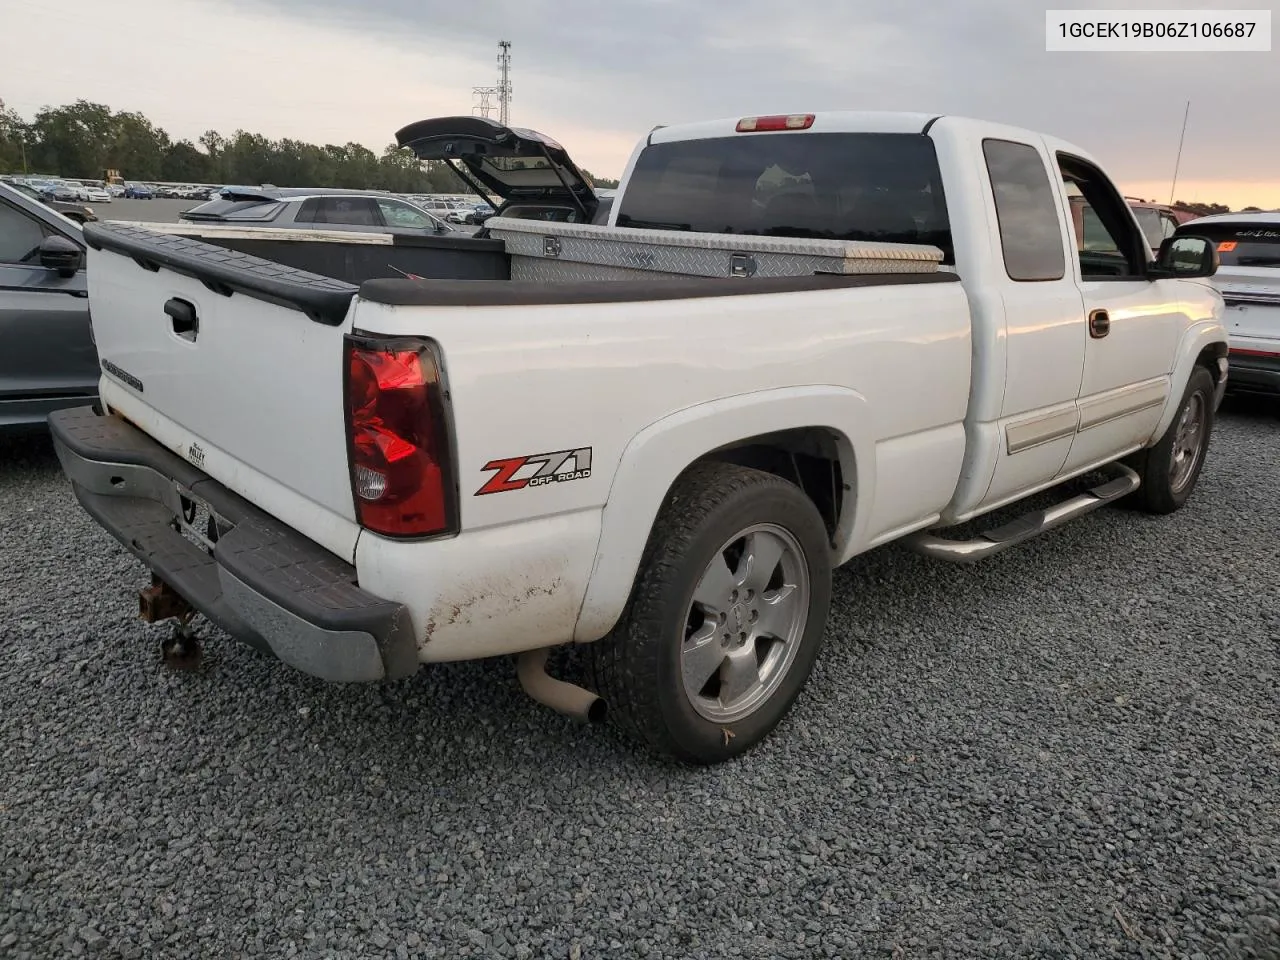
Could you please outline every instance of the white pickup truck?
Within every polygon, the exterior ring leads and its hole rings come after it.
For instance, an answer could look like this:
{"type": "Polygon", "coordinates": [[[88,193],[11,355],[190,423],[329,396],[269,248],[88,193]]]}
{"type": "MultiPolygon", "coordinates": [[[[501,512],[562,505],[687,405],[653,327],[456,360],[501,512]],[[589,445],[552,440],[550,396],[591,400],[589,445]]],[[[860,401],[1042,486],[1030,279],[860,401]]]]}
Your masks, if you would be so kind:
{"type": "Polygon", "coordinates": [[[88,225],[91,318],[103,369],[100,405],[50,416],[58,456],[82,506],[155,574],[141,598],[144,617],[189,619],[195,612],[299,669],[336,682],[403,678],[426,663],[517,654],[519,679],[537,700],[582,719],[609,716],[650,747],[694,763],[720,762],[761,741],[787,712],[810,673],[825,632],[834,566],[898,539],[939,560],[976,561],[1116,499],[1161,514],[1179,509],[1197,483],[1226,377],[1227,340],[1213,244],[1195,235],[1168,240],[1155,258],[1121,194],[1084,150],[1036,132],[944,115],[837,112],[657,127],[638,144],[604,223],[592,224],[592,191],[553,141],[474,118],[424,121],[400,133],[421,158],[454,160],[466,174],[515,185],[485,232],[508,248],[509,280],[375,279],[352,285],[188,238],[114,223],[88,225]],[[1093,487],[966,540],[947,529],[1069,480],[1097,473],[1093,487]],[[585,644],[591,691],[546,674],[547,650],[561,644],[585,644]],[[1088,203],[1112,240],[1086,249],[1072,228],[1071,204],[1088,203]],[[537,221],[509,216],[511,204],[535,205],[537,221]]]}

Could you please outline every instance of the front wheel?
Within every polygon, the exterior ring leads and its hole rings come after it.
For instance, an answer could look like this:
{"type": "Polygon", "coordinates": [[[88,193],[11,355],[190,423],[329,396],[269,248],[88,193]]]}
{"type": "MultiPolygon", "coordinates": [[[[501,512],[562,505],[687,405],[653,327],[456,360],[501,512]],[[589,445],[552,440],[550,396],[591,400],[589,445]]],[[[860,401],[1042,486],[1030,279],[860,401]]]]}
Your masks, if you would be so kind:
{"type": "Polygon", "coordinates": [[[823,637],[831,595],[830,547],[824,522],[809,498],[796,485],[762,471],[709,461],[692,467],[674,486],[651,533],[627,610],[611,634],[591,646],[591,667],[597,691],[608,701],[610,714],[627,733],[659,751],[691,763],[714,764],[742,753],[764,739],[786,715],[810,674],[823,637]]]}
{"type": "Polygon", "coordinates": [[[1180,406],[1170,426],[1157,444],[1133,457],[1129,463],[1142,477],[1142,484],[1134,496],[1134,505],[1152,514],[1169,514],[1180,508],[1192,494],[1203,467],[1215,420],[1214,400],[1215,385],[1209,370],[1196,365],[1189,380],[1180,406]]]}

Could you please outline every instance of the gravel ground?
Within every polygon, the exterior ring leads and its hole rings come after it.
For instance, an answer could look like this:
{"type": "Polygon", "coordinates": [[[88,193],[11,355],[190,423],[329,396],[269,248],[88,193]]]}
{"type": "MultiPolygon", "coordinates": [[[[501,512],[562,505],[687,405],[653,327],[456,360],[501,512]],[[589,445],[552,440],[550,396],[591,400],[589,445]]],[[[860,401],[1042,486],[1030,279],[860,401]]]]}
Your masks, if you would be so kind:
{"type": "Polygon", "coordinates": [[[213,635],[199,672],[170,673],[157,662],[160,631],[133,618],[144,571],[76,507],[44,438],[0,443],[0,957],[633,957],[1280,957],[1280,408],[1244,406],[1224,414],[1196,497],[1170,519],[1108,509],[972,570],[928,562],[891,547],[857,560],[839,573],[828,643],[810,686],[777,736],[739,762],[709,770],[684,769],[638,754],[608,730],[579,728],[522,697],[509,662],[449,665],[387,687],[329,688],[213,635]]]}

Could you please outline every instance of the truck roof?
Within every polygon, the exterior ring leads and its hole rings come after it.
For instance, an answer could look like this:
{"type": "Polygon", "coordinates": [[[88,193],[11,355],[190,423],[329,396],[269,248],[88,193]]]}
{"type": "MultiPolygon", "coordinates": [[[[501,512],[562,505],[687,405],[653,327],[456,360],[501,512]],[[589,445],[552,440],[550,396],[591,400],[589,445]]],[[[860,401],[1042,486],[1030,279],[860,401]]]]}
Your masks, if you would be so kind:
{"type": "MultiPolygon", "coordinates": [[[[916,112],[882,111],[811,111],[814,121],[807,131],[795,130],[786,132],[869,133],[923,133],[937,121],[945,120],[951,123],[972,123],[988,129],[998,127],[1002,134],[1034,141],[1046,137],[1044,133],[1000,123],[961,116],[916,112]]],[[[649,134],[647,144],[731,136],[738,135],[737,126],[741,120],[754,115],[747,114],[728,118],[658,127],[649,134]]],[[[790,114],[773,113],[767,116],[807,116],[803,111],[790,114]]],[[[1075,147],[1057,138],[1052,138],[1058,146],[1075,147]]]]}
{"type": "MultiPolygon", "coordinates": [[[[881,111],[826,111],[813,113],[815,119],[808,132],[855,132],[920,133],[931,120],[936,118],[937,114],[881,111]]],[[[648,142],[655,143],[729,136],[735,135],[737,124],[747,115],[659,127],[650,134],[648,142]]],[[[793,115],[803,115],[802,111],[793,115]]]]}

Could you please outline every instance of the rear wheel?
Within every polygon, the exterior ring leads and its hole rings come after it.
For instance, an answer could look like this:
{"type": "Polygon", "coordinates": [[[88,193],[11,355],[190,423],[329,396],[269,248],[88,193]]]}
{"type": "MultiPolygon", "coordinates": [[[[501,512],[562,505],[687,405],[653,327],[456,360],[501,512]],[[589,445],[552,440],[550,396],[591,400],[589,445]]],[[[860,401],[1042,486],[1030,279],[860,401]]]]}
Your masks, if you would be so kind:
{"type": "Polygon", "coordinates": [[[597,690],[609,703],[610,715],[631,735],[662,752],[692,763],[715,763],[738,755],[764,739],[785,716],[809,675],[822,641],[830,601],[831,568],[826,528],[814,505],[798,487],[769,473],[711,461],[691,468],[674,487],[651,534],[627,611],[610,635],[591,646],[591,663],[597,690]]]}
{"type": "Polygon", "coordinates": [[[1190,496],[1198,480],[1209,444],[1215,419],[1214,401],[1215,385],[1212,376],[1205,368],[1198,366],[1193,369],[1180,406],[1170,426],[1157,444],[1132,458],[1129,462],[1142,478],[1142,485],[1134,495],[1134,505],[1150,513],[1167,514],[1178,510],[1190,496]]]}

